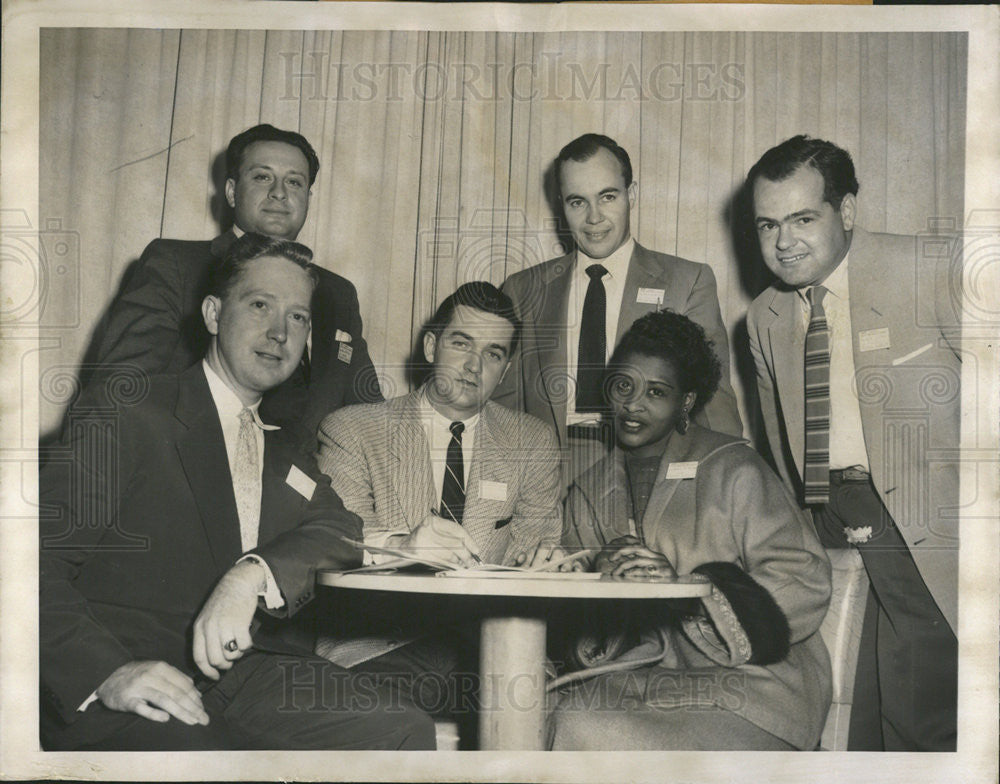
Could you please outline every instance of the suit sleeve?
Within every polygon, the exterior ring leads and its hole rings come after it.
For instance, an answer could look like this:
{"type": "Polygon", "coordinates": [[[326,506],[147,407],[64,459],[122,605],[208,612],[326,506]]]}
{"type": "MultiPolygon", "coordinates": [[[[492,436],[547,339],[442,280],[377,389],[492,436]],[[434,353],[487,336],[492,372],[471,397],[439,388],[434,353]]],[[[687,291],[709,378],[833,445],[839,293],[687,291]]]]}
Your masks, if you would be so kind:
{"type": "Polygon", "coordinates": [[[744,446],[712,470],[725,475],[720,485],[735,540],[742,553],[741,564],[706,563],[693,570],[711,578],[716,590],[702,601],[707,617],[695,617],[684,620],[684,633],[705,655],[723,666],[737,666],[745,663],[768,664],[785,657],[789,645],[799,642],[816,633],[825,615],[831,592],[831,567],[812,527],[780,480],[750,448],[744,446]]]}
{"type": "Polygon", "coordinates": [[[291,617],[313,598],[315,586],[315,574],[317,569],[346,569],[361,565],[361,554],[357,549],[343,541],[344,537],[355,541],[361,537],[361,520],[347,509],[330,485],[329,478],[319,471],[313,458],[299,454],[293,464],[305,472],[316,484],[311,498],[305,507],[297,526],[277,536],[254,550],[267,564],[285,600],[285,605],[271,613],[283,617],[291,617]]]}
{"type": "Polygon", "coordinates": [[[730,378],[730,356],[728,334],[722,319],[714,274],[708,265],[701,264],[683,314],[702,326],[708,339],[712,341],[715,353],[721,363],[721,377],[719,386],[712,398],[694,419],[712,430],[742,437],[743,428],[730,378]]]}
{"type": "Polygon", "coordinates": [[[360,517],[363,523],[363,538],[371,544],[382,545],[390,534],[398,532],[383,526],[375,509],[374,490],[361,436],[352,424],[357,414],[341,409],[323,419],[318,432],[319,448],[317,460],[319,469],[330,478],[332,488],[342,500],[347,509],[360,517]]]}
{"type": "Polygon", "coordinates": [[[154,240],[147,247],[130,273],[123,290],[111,305],[103,335],[98,347],[97,360],[100,365],[133,364],[150,373],[159,373],[167,371],[181,337],[183,279],[174,256],[165,250],[163,240],[154,240]]]}
{"type": "Polygon", "coordinates": [[[39,473],[40,534],[39,561],[39,626],[40,682],[43,698],[52,705],[67,723],[77,718],[77,709],[110,674],[133,658],[121,641],[95,617],[87,600],[75,587],[74,581],[80,570],[109,533],[117,529],[116,518],[100,519],[101,510],[107,509],[107,490],[112,480],[121,488],[127,488],[136,459],[127,442],[115,436],[122,428],[86,428],[87,442],[63,442],[46,461],[39,473]],[[117,474],[110,478],[102,468],[109,463],[99,458],[122,448],[117,474]],[[79,501],[71,503],[78,493],[79,501]]]}
{"type": "MultiPolygon", "coordinates": [[[[599,519],[611,522],[614,515],[603,513],[595,508],[591,500],[578,483],[574,482],[570,489],[566,500],[561,540],[561,545],[571,551],[578,551],[584,549],[600,549],[617,536],[613,532],[609,535],[599,523],[599,519]]],[[[593,570],[596,558],[596,552],[580,559],[587,570],[593,570]]]]}
{"type": "Polygon", "coordinates": [[[771,370],[767,363],[752,306],[747,315],[750,351],[754,362],[756,383],[765,433],[777,471],[787,487],[794,493],[797,485],[785,456],[787,451],[782,439],[776,388],[771,370]]]}
{"type": "Polygon", "coordinates": [[[521,489],[515,504],[511,528],[512,539],[504,556],[505,563],[519,553],[532,551],[541,542],[555,544],[559,542],[562,523],[560,504],[560,454],[554,434],[551,429],[540,422],[532,421],[534,435],[530,440],[526,439],[522,465],[521,489]]]}

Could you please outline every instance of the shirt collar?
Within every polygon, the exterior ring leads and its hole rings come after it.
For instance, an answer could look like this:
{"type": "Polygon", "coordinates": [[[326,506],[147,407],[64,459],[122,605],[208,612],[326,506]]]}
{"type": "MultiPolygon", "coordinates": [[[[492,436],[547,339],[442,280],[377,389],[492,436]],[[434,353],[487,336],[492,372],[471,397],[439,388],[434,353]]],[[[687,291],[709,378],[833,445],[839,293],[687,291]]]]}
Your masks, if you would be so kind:
{"type": "MultiPolygon", "coordinates": [[[[421,418],[425,421],[431,421],[447,430],[449,429],[451,424],[454,420],[448,419],[435,409],[431,403],[427,394],[427,385],[422,388],[419,400],[419,406],[421,414],[421,418]]],[[[466,431],[471,431],[477,424],[481,413],[476,414],[460,421],[464,423],[466,431]]]]}
{"type": "Polygon", "coordinates": [[[260,400],[249,406],[245,406],[236,394],[214,370],[206,359],[202,363],[212,397],[221,420],[227,417],[237,418],[243,408],[249,408],[252,413],[254,421],[262,430],[278,430],[280,427],[263,423],[260,418],[258,411],[260,400]]]}
{"type": "MultiPolygon", "coordinates": [[[[840,263],[830,274],[827,278],[817,285],[821,285],[826,289],[828,293],[840,300],[847,301],[849,288],[848,277],[848,270],[849,252],[840,263]]],[[[809,303],[807,293],[814,286],[807,286],[796,290],[802,301],[808,306],[809,303]]]]}
{"type": "Polygon", "coordinates": [[[612,277],[624,276],[635,246],[635,240],[630,237],[625,243],[605,259],[592,259],[581,249],[577,248],[578,274],[586,278],[586,268],[592,264],[597,263],[602,264],[612,277]]]}

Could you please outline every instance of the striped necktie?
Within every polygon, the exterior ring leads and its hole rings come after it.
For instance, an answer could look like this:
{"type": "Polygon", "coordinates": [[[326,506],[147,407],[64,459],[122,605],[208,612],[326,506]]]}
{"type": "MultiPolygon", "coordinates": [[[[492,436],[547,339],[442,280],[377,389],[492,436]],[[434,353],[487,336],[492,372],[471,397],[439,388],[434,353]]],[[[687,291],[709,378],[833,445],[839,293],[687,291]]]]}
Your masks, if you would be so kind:
{"type": "Polygon", "coordinates": [[[441,498],[441,516],[452,520],[460,525],[463,519],[465,500],[464,460],[462,449],[462,435],[465,425],[460,421],[453,421],[449,427],[452,435],[447,449],[445,471],[443,482],[441,498]]]}
{"type": "Polygon", "coordinates": [[[830,331],[822,303],[827,291],[823,286],[814,286],[806,293],[811,306],[810,319],[805,341],[804,367],[805,373],[805,451],[804,474],[804,501],[806,505],[825,504],[829,499],[830,400],[830,331]]]}

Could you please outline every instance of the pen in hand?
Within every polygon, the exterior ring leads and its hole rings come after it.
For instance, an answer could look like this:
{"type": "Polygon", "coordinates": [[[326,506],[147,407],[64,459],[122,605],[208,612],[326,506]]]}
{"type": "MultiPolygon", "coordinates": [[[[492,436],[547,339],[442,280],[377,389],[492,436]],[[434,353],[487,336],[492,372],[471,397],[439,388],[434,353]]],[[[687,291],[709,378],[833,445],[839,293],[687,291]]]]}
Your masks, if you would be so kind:
{"type": "MultiPolygon", "coordinates": [[[[469,550],[470,555],[476,563],[481,565],[483,562],[478,554],[469,550]]],[[[432,507],[429,512],[436,517],[440,517],[444,519],[450,519],[443,516],[437,508],[432,507]]]]}

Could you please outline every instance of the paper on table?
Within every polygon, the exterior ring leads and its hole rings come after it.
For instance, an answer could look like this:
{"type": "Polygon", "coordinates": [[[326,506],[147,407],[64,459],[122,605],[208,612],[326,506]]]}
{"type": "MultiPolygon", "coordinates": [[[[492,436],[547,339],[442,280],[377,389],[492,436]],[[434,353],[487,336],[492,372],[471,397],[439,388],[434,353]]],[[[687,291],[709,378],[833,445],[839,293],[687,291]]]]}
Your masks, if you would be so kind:
{"type": "MultiPolygon", "coordinates": [[[[394,560],[350,570],[355,572],[374,571],[384,571],[416,564],[420,564],[448,572],[457,571],[466,576],[495,576],[500,573],[522,574],[526,573],[541,574],[553,571],[560,565],[595,552],[594,548],[581,550],[535,567],[510,566],[498,564],[485,564],[469,569],[432,557],[415,555],[411,552],[389,547],[373,545],[342,537],[346,543],[369,552],[392,556],[394,560]]],[[[561,572],[555,574],[586,574],[579,572],[561,572]]]]}

